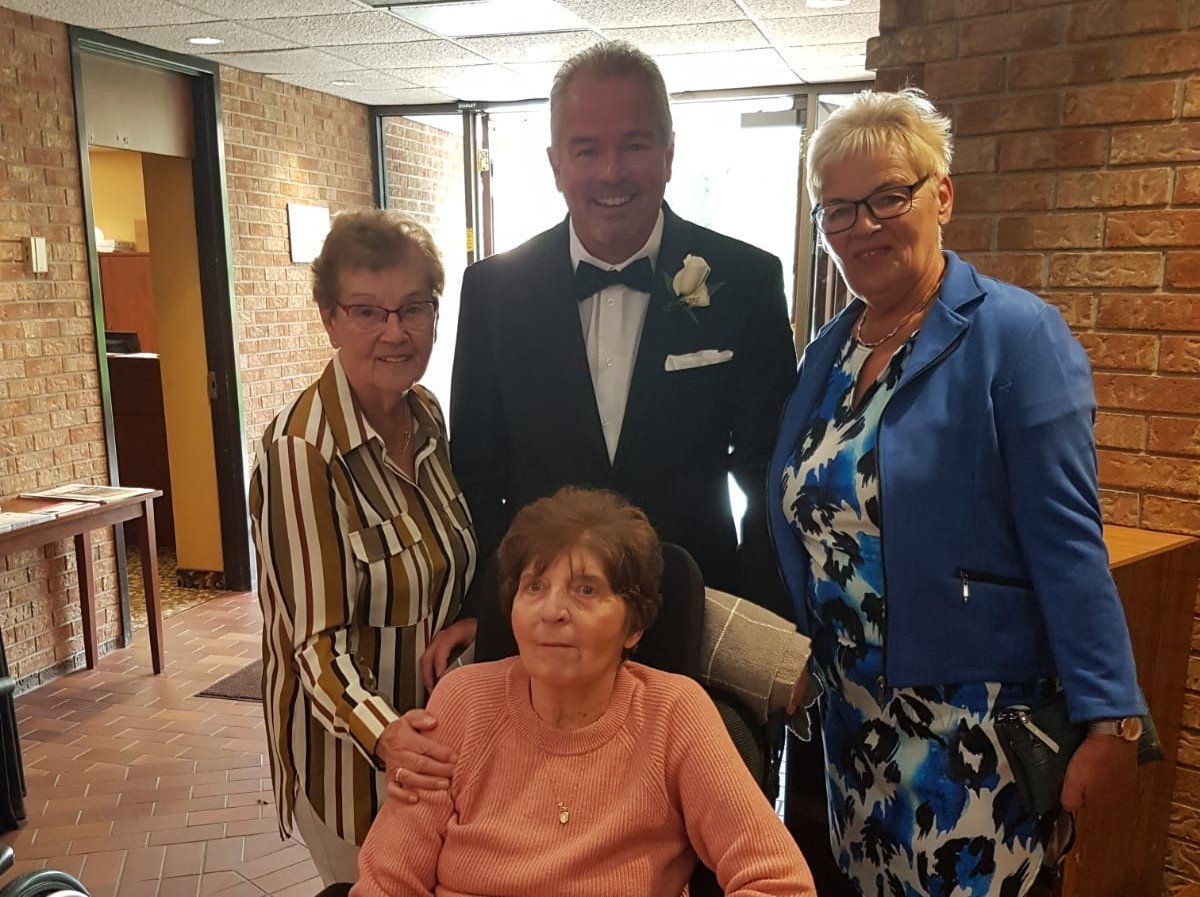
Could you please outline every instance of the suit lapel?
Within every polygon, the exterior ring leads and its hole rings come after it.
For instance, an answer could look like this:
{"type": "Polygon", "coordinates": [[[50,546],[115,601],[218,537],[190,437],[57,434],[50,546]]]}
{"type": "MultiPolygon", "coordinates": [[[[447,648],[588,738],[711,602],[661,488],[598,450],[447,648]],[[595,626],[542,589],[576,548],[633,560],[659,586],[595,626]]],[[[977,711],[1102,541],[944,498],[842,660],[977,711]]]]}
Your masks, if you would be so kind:
{"type": "Polygon", "coordinates": [[[541,325],[535,336],[537,351],[516,363],[536,366],[538,387],[551,416],[547,423],[559,432],[559,438],[572,441],[575,445],[562,449],[571,456],[585,459],[587,469],[607,474],[610,466],[602,425],[596,403],[579,313],[579,304],[574,295],[568,228],[565,221],[550,234],[544,258],[535,265],[536,276],[543,282],[531,284],[530,292],[534,305],[525,321],[514,322],[515,326],[528,327],[535,321],[541,325]]]}
{"type": "Polygon", "coordinates": [[[613,465],[615,474],[637,454],[636,442],[642,432],[651,429],[656,418],[654,410],[657,406],[655,395],[664,375],[665,358],[671,349],[674,330],[684,324],[696,326],[682,309],[667,313],[667,308],[672,298],[667,281],[681,267],[683,258],[693,248],[688,246],[690,227],[664,204],[664,219],[663,234],[655,267],[653,286],[638,347],[618,446],[613,465]]]}

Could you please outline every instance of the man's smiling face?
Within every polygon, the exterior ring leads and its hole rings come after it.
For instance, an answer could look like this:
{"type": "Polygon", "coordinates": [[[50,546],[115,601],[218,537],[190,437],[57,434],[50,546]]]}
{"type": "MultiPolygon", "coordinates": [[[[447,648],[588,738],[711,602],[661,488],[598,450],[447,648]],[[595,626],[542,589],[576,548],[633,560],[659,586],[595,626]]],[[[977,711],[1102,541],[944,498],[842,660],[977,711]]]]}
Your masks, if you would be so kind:
{"type": "Polygon", "coordinates": [[[576,234],[590,254],[614,264],[622,262],[642,247],[654,228],[670,176],[673,157],[673,134],[662,135],[649,89],[631,76],[596,76],[583,71],[569,83],[563,95],[558,127],[548,154],[558,188],[566,200],[576,234]]]}

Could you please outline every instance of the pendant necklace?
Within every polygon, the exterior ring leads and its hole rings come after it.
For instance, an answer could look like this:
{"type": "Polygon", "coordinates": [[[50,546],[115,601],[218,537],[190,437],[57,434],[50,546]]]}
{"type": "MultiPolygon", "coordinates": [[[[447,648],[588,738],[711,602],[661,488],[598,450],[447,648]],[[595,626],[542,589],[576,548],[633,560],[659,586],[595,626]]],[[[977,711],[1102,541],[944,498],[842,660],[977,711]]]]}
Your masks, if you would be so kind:
{"type": "Polygon", "coordinates": [[[543,766],[552,786],[557,814],[557,818],[560,825],[566,825],[570,820],[570,811],[560,796],[564,793],[559,786],[551,768],[552,758],[547,755],[543,747],[540,731],[535,731],[538,750],[543,762],[543,766]]]}
{"type": "Polygon", "coordinates": [[[888,341],[915,316],[928,307],[932,300],[939,292],[945,273],[945,268],[943,268],[942,274],[939,278],[934,290],[920,303],[903,316],[891,330],[879,340],[867,341],[863,339],[861,333],[868,309],[864,309],[857,320],[854,332],[854,339],[862,346],[870,350],[874,350],[888,341]]]}

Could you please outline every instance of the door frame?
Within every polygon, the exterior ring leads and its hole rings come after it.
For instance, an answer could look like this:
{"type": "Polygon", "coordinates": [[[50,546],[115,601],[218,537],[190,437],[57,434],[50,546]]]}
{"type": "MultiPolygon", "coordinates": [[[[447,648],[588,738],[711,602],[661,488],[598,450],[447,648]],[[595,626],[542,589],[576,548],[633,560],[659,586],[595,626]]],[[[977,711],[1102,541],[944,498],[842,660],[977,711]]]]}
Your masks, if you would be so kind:
{"type": "MultiPolygon", "coordinates": [[[[191,165],[206,357],[208,370],[225,586],[230,591],[246,591],[256,587],[249,528],[246,449],[238,353],[226,175],[220,106],[219,65],[208,61],[143,45],[88,28],[68,27],[84,218],[101,403],[110,482],[118,483],[111,391],[104,342],[103,311],[95,237],[81,61],[83,54],[97,55],[188,76],[192,99],[195,149],[191,165]]],[[[122,529],[115,528],[122,625],[122,647],[131,642],[128,585],[122,529]]]]}

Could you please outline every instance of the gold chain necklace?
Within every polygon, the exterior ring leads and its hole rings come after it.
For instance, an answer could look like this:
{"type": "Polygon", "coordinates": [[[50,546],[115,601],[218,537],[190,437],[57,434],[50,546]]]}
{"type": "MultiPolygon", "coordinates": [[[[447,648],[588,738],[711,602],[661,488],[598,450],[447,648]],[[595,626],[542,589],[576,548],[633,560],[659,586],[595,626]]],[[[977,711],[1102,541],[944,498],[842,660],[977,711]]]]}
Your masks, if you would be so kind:
{"type": "Polygon", "coordinates": [[[945,273],[945,267],[942,272],[934,289],[924,300],[906,314],[888,333],[878,340],[868,342],[862,338],[861,333],[869,307],[860,314],[854,330],[854,339],[862,346],[870,350],[874,350],[888,341],[903,327],[907,324],[918,314],[928,307],[932,300],[939,292],[945,273]]]}
{"type": "Polygon", "coordinates": [[[562,825],[566,825],[570,820],[570,810],[561,798],[563,791],[559,786],[557,780],[552,771],[552,759],[546,752],[543,746],[540,728],[535,728],[535,737],[539,754],[543,762],[544,769],[551,783],[557,814],[558,822],[562,825]]]}

